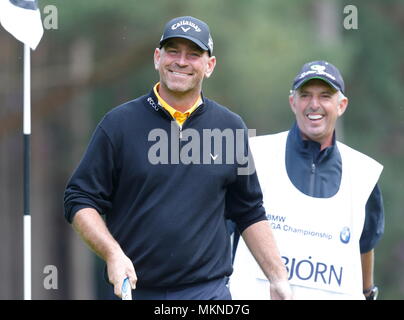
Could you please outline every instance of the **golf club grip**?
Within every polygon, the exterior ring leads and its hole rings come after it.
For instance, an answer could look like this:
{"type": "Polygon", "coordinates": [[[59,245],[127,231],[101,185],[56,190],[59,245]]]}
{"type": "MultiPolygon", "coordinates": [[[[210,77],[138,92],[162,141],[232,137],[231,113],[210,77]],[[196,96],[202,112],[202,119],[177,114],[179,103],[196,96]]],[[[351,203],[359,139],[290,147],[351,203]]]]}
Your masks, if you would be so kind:
{"type": "Polygon", "coordinates": [[[129,278],[125,278],[123,282],[122,289],[122,300],[132,300],[132,296],[131,287],[129,280],[129,278]]]}

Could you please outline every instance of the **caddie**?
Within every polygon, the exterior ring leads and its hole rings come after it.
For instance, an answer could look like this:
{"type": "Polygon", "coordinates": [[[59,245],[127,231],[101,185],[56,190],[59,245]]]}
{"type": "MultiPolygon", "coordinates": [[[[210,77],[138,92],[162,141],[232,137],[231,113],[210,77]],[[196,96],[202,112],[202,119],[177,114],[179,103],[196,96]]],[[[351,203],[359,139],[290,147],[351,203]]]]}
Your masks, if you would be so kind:
{"type": "MultiPolygon", "coordinates": [[[[250,145],[264,198],[264,204],[269,222],[273,230],[284,262],[287,268],[295,299],[376,299],[378,291],[373,279],[374,263],[374,249],[384,233],[384,213],[382,195],[377,183],[383,167],[373,159],[336,140],[336,120],[346,112],[348,104],[344,81],[338,69],[327,61],[314,61],[304,64],[294,80],[288,101],[296,119],[290,131],[250,138],[250,145]]],[[[234,272],[230,280],[230,288],[234,299],[267,299],[270,283],[265,279],[242,239],[235,253],[234,272]]]]}

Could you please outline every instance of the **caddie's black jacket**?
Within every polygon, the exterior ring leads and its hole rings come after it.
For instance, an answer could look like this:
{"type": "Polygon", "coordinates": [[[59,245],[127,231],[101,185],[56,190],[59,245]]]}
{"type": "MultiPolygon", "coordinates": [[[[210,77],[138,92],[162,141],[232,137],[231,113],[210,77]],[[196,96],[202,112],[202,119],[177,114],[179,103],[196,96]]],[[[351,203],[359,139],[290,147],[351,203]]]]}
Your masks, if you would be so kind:
{"type": "Polygon", "coordinates": [[[64,199],[66,219],[71,223],[76,211],[86,207],[92,207],[105,216],[108,228],[126,254],[133,262],[138,278],[137,286],[141,288],[170,287],[199,282],[227,276],[232,272],[230,243],[225,221],[225,212],[236,222],[240,231],[258,221],[266,219],[262,201],[262,195],[256,174],[243,175],[237,170],[244,165],[235,153],[246,152],[235,147],[236,140],[240,138],[239,131],[244,139],[244,148],[248,145],[246,126],[239,116],[213,101],[203,97],[203,104],[196,109],[185,122],[181,132],[169,114],[158,105],[156,96],[151,93],[117,107],[106,114],[97,127],[82,160],[67,184],[64,199]],[[223,135],[221,147],[214,148],[215,142],[211,139],[211,148],[202,147],[209,142],[203,136],[214,131],[223,135]],[[188,163],[191,158],[193,163],[188,163]]]}

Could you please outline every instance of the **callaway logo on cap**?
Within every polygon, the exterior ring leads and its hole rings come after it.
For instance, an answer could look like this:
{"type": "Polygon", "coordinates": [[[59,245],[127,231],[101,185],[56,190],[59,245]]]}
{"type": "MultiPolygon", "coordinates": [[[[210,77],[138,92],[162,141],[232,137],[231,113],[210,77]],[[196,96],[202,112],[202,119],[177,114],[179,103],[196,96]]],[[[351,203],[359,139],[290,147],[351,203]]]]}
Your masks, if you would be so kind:
{"type": "Polygon", "coordinates": [[[309,80],[314,79],[320,79],[326,82],[337,90],[344,93],[344,82],[342,77],[338,69],[333,65],[325,61],[315,61],[304,64],[300,71],[295,78],[292,87],[293,90],[296,90],[309,80]]]}
{"type": "Polygon", "coordinates": [[[176,37],[188,39],[198,45],[202,49],[207,51],[211,57],[213,50],[213,42],[208,25],[204,22],[200,20],[190,16],[185,16],[183,17],[178,17],[173,19],[167,23],[164,29],[164,32],[160,40],[160,47],[162,47],[166,41],[171,38],[176,38],[176,37]]]}

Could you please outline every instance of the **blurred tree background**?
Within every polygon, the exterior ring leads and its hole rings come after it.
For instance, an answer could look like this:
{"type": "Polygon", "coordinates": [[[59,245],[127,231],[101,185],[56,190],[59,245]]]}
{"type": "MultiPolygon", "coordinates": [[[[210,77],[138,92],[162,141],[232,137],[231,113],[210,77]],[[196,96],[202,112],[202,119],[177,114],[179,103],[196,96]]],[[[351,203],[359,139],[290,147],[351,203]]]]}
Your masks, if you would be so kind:
{"type": "MultiPolygon", "coordinates": [[[[152,57],[166,22],[176,16],[191,15],[206,21],[210,27],[215,45],[214,53],[218,61],[214,74],[204,83],[204,94],[240,114],[250,128],[255,128],[260,135],[289,129],[294,118],[288,104],[288,94],[292,81],[302,64],[310,60],[325,59],[338,66],[344,76],[350,106],[339,124],[338,135],[347,144],[381,162],[385,167],[380,180],[384,198],[386,220],[385,235],[376,249],[375,281],[381,288],[380,299],[404,299],[404,225],[403,221],[404,155],[404,6],[403,0],[328,0],[256,0],[184,1],[176,0],[84,1],[40,0],[42,19],[46,18],[45,8],[50,5],[57,7],[57,28],[46,30],[42,41],[32,55],[32,177],[33,299],[88,299],[105,298],[102,263],[82,242],[63,218],[63,193],[66,182],[79,160],[97,123],[106,112],[115,106],[148,92],[158,79],[152,57]],[[344,29],[344,7],[354,5],[358,11],[358,29],[344,29]],[[57,289],[44,289],[45,274],[44,267],[48,265],[55,265],[58,271],[57,289]]],[[[0,27],[0,299],[19,299],[23,298],[22,203],[22,45],[0,27]]]]}

